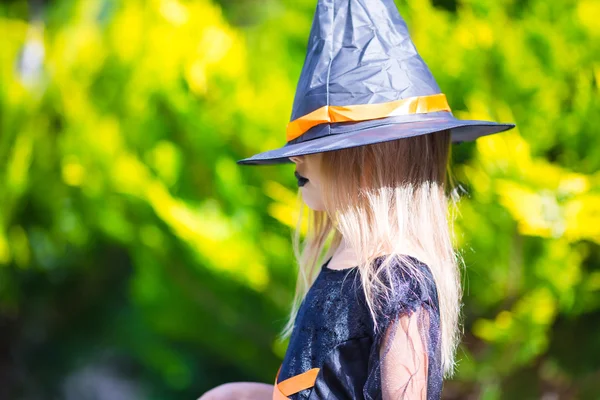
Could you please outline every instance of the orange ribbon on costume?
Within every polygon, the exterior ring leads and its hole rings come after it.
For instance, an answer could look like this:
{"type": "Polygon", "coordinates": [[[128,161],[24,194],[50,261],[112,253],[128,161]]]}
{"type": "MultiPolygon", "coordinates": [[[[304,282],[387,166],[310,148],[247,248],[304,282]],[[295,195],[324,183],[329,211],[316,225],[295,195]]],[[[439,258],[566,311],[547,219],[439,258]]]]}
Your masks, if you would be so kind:
{"type": "Polygon", "coordinates": [[[434,112],[439,111],[451,111],[444,93],[432,94],[434,95],[416,96],[388,102],[373,104],[363,104],[343,106],[335,106],[327,105],[305,115],[290,122],[287,126],[287,142],[300,136],[314,126],[323,123],[343,122],[354,121],[361,121],[394,116],[434,112]]]}
{"type": "Polygon", "coordinates": [[[291,377],[279,383],[277,381],[281,367],[280,365],[275,380],[273,395],[273,400],[289,400],[289,396],[305,389],[313,387],[318,373],[320,369],[316,367],[305,372],[291,377]]]}

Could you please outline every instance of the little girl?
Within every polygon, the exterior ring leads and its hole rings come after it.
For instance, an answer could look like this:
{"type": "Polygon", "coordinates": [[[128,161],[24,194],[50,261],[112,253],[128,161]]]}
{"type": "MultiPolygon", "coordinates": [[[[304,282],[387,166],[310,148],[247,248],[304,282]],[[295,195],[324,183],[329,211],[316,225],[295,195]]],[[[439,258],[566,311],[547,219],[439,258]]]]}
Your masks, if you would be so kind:
{"type": "Polygon", "coordinates": [[[344,399],[440,399],[444,371],[451,375],[454,350],[458,340],[457,328],[460,294],[459,275],[450,235],[445,188],[445,181],[450,149],[450,131],[445,131],[393,141],[291,158],[295,162],[304,201],[313,211],[308,234],[302,248],[297,235],[295,245],[301,265],[296,298],[296,306],[283,335],[291,334],[289,346],[277,378],[284,395],[274,398],[344,399]],[[312,388],[293,393],[285,388],[283,381],[315,368],[312,388]],[[325,262],[313,278],[313,261],[326,247],[325,240],[331,233],[333,237],[325,262]]]}
{"type": "Polygon", "coordinates": [[[303,242],[297,230],[292,243],[299,268],[295,298],[282,337],[289,337],[289,346],[272,384],[239,382],[222,385],[203,395],[202,400],[233,399],[308,399],[313,400],[370,399],[441,399],[443,379],[454,374],[456,349],[460,339],[459,315],[461,306],[460,257],[453,247],[452,222],[449,218],[447,177],[452,144],[511,129],[515,124],[454,118],[445,97],[412,42],[405,23],[392,0],[319,0],[311,29],[306,58],[298,84],[285,146],[241,160],[237,164],[260,165],[294,163],[303,201],[309,212],[308,232],[303,242]]]}
{"type": "Polygon", "coordinates": [[[457,328],[460,294],[459,275],[451,241],[445,192],[445,181],[450,149],[450,131],[445,131],[383,143],[290,158],[294,162],[303,200],[310,212],[309,231],[304,242],[296,234],[294,244],[300,266],[295,304],[283,336],[291,335],[289,345],[277,377],[278,388],[272,385],[241,383],[224,385],[206,394],[202,399],[440,399],[444,371],[450,376],[454,362],[454,350],[458,340],[457,328]],[[332,237],[323,265],[317,260],[327,247],[327,237],[332,237]]]}

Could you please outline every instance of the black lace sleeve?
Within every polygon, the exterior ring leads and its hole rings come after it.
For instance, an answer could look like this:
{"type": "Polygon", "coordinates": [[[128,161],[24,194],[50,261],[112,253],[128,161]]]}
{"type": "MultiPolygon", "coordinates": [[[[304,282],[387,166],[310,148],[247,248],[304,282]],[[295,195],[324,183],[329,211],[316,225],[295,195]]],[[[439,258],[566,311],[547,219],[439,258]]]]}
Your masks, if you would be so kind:
{"type": "Polygon", "coordinates": [[[392,265],[391,273],[382,278],[386,282],[390,282],[394,290],[385,295],[377,296],[380,300],[376,306],[377,327],[373,334],[373,343],[369,357],[369,372],[363,391],[365,399],[375,399],[390,400],[409,399],[440,400],[443,381],[440,354],[440,321],[437,291],[433,277],[427,265],[417,262],[417,272],[411,270],[400,263],[392,265]]]}

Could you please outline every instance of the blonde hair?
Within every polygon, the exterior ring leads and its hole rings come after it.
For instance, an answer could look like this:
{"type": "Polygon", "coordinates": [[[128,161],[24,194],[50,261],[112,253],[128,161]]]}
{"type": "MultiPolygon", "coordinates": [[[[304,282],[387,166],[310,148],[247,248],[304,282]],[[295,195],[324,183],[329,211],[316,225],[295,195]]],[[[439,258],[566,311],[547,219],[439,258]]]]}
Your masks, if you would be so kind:
{"type": "Polygon", "coordinates": [[[384,274],[390,274],[385,269],[390,267],[392,257],[399,257],[413,270],[410,259],[403,256],[407,254],[427,264],[433,275],[438,293],[441,328],[441,360],[444,377],[452,377],[455,367],[455,354],[460,338],[460,314],[462,293],[459,268],[463,263],[461,255],[453,249],[453,233],[448,200],[454,198],[446,193],[446,179],[453,183],[449,165],[451,152],[450,132],[445,130],[434,133],[323,153],[321,161],[322,186],[329,188],[322,193],[326,211],[315,211],[308,208],[299,193],[298,197],[300,209],[298,223],[292,239],[294,253],[299,266],[295,294],[288,320],[279,336],[282,340],[291,335],[298,309],[318,273],[323,262],[333,255],[343,237],[357,256],[360,277],[369,309],[376,326],[374,306],[378,289],[382,284],[372,267],[372,260],[383,255],[387,256],[381,266],[384,274]],[[309,211],[308,230],[303,243],[300,233],[305,211],[309,211]],[[329,248],[324,252],[330,240],[329,248]]]}

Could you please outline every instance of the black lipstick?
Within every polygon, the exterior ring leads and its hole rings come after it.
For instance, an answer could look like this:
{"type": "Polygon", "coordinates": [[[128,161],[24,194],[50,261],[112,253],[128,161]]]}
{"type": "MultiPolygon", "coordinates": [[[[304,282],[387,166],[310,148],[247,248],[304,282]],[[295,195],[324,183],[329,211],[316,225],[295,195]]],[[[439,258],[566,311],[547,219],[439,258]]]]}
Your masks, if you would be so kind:
{"type": "Polygon", "coordinates": [[[298,186],[301,187],[305,185],[308,181],[308,179],[299,174],[296,170],[294,173],[294,174],[298,181],[298,186]]]}

